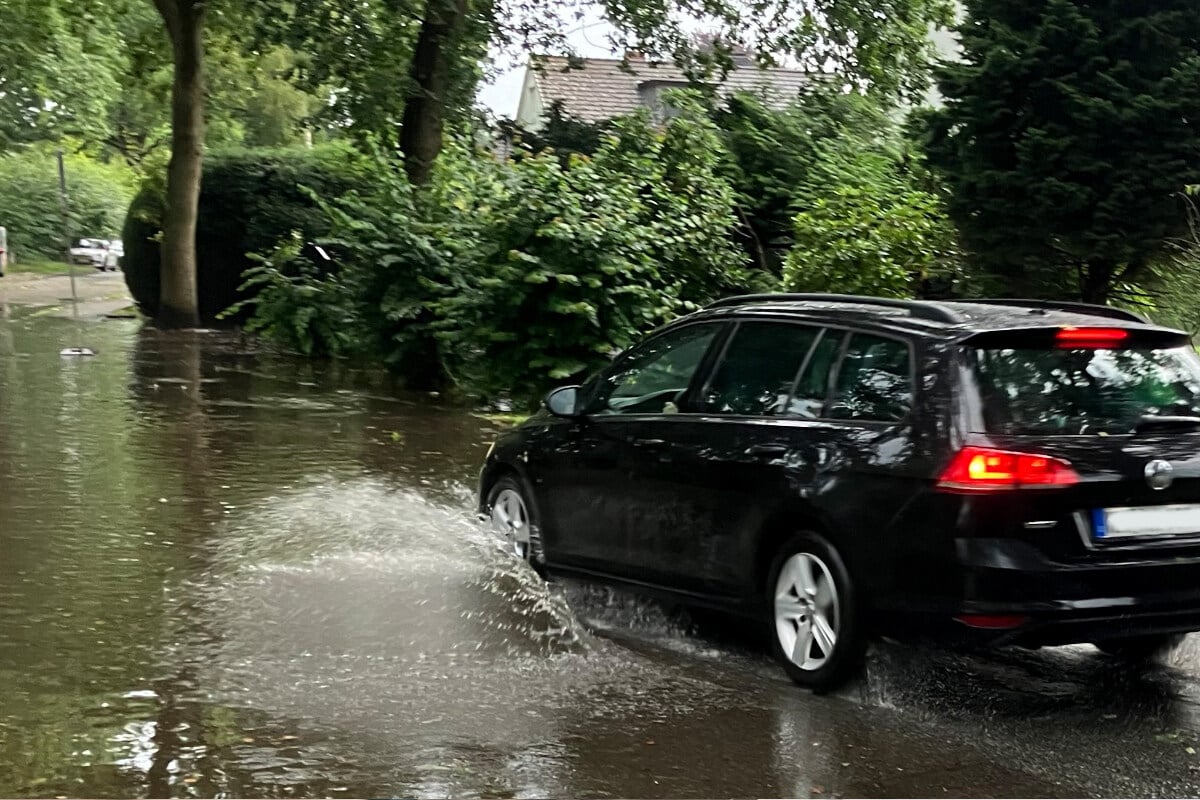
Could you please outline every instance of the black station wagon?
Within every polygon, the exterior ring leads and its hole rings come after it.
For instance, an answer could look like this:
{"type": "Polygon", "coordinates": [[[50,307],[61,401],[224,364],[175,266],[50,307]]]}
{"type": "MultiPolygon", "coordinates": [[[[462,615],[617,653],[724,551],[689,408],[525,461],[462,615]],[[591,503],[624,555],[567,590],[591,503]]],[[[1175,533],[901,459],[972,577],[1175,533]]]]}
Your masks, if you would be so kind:
{"type": "Polygon", "coordinates": [[[585,576],[669,594],[686,604],[749,616],[767,626],[775,654],[794,681],[817,690],[831,688],[859,666],[868,636],[929,637],[979,645],[1050,645],[1090,642],[1113,656],[1145,659],[1173,645],[1183,633],[1200,629],[1200,364],[1185,334],[1150,324],[1133,314],[1105,307],[1031,301],[984,300],[935,303],[841,296],[779,294],[730,298],[668,325],[624,353],[582,387],[564,387],[549,394],[543,411],[494,444],[481,474],[480,509],[537,570],[585,576]]]}

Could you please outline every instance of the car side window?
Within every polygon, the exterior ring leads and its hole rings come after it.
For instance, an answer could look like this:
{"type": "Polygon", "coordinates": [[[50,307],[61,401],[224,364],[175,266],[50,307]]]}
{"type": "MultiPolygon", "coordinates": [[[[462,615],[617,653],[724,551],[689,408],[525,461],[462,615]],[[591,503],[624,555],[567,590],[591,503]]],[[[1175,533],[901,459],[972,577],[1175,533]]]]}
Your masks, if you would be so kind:
{"type": "Polygon", "coordinates": [[[826,329],[816,344],[792,395],[789,401],[787,411],[788,415],[807,419],[816,419],[821,417],[823,409],[829,396],[831,371],[836,361],[845,337],[844,332],[826,329]]]}
{"type": "Polygon", "coordinates": [[[720,328],[721,324],[700,324],[686,326],[656,337],[633,350],[607,373],[601,376],[587,404],[587,414],[650,414],[678,412],[680,402],[720,328]]]}
{"type": "Polygon", "coordinates": [[[911,349],[904,342],[872,335],[856,333],[852,336],[837,373],[836,388],[830,416],[837,419],[898,422],[907,415],[912,405],[911,349]]]}
{"type": "Polygon", "coordinates": [[[759,416],[774,416],[784,413],[789,395],[798,373],[819,333],[819,329],[786,323],[758,322],[744,322],[736,330],[719,365],[700,397],[696,410],[705,413],[759,416]]]}

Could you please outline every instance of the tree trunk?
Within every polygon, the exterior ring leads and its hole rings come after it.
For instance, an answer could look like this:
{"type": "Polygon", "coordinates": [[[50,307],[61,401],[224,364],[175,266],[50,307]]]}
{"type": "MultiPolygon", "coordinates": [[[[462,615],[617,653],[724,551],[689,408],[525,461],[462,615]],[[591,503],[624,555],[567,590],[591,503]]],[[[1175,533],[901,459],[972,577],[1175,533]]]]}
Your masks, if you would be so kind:
{"type": "Polygon", "coordinates": [[[1082,271],[1082,281],[1080,289],[1080,298],[1082,302],[1100,305],[1106,305],[1113,287],[1113,277],[1116,273],[1116,265],[1094,263],[1090,263],[1085,265],[1082,271]]]}
{"type": "Polygon", "coordinates": [[[422,21],[409,73],[410,89],[405,101],[400,138],[400,147],[410,183],[415,186],[426,186],[431,178],[433,165],[442,148],[446,94],[450,86],[451,50],[467,18],[467,0],[429,0],[425,17],[422,21]]]}
{"type": "Polygon", "coordinates": [[[160,300],[156,322],[160,327],[177,328],[199,327],[199,315],[196,277],[196,232],[202,169],[202,153],[204,137],[204,110],[202,22],[204,3],[197,0],[155,0],[171,38],[174,60],[174,72],[172,90],[172,153],[169,167],[162,248],[160,300]]]}

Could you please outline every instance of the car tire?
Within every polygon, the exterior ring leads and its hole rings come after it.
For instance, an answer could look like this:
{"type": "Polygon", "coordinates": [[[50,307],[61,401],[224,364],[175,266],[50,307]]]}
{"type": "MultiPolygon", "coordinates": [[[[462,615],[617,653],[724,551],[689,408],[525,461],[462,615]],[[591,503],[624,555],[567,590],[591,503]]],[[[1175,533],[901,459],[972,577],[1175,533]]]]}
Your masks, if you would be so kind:
{"type": "Polygon", "coordinates": [[[861,670],[866,646],[855,583],[836,547],[823,537],[813,532],[801,532],[788,539],[778,551],[769,570],[765,588],[766,612],[772,652],[795,683],[819,693],[836,689],[861,670]]]}
{"type": "Polygon", "coordinates": [[[1094,643],[1099,650],[1109,656],[1131,662],[1145,662],[1159,659],[1181,644],[1186,635],[1182,634],[1157,634],[1119,638],[1099,641],[1094,643]]]}
{"type": "Polygon", "coordinates": [[[487,495],[486,513],[494,532],[504,539],[506,547],[514,556],[526,561],[541,574],[544,557],[541,548],[538,522],[534,506],[522,481],[514,475],[503,475],[493,485],[487,495]]]}

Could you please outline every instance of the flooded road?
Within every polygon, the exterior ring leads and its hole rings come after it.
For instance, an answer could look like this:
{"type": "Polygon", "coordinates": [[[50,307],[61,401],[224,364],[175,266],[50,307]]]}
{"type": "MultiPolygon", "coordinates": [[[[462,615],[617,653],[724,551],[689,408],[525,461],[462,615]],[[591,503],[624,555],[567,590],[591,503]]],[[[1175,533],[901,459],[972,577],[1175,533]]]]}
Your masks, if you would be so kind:
{"type": "Polygon", "coordinates": [[[871,651],[866,678],[835,696],[814,697],[791,686],[752,638],[693,632],[682,613],[638,598],[575,582],[547,585],[505,553],[471,514],[471,483],[499,424],[396,391],[382,375],[259,353],[250,342],[224,334],[162,335],[125,320],[86,324],[15,312],[0,322],[0,796],[483,796],[1187,796],[1200,794],[1200,651],[1191,639],[1167,665],[1132,674],[1083,647],[975,656],[881,644],[871,651]],[[60,358],[60,349],[93,347],[95,358],[60,358]]]}

